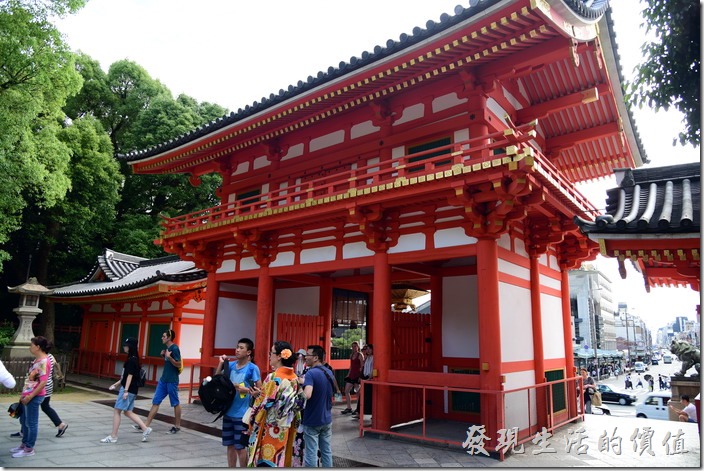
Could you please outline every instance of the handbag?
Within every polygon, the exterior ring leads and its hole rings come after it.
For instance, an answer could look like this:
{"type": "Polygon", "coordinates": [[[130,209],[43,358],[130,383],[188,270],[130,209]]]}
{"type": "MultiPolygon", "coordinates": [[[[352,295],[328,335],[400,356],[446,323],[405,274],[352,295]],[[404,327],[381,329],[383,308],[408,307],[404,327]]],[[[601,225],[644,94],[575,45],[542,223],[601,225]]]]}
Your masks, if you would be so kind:
{"type": "Polygon", "coordinates": [[[596,391],[592,396],[591,398],[591,402],[593,406],[601,406],[602,404],[602,397],[600,392],[596,391]]]}
{"type": "Polygon", "coordinates": [[[11,418],[13,418],[17,419],[21,416],[24,409],[21,407],[19,402],[14,402],[16,403],[11,404],[8,409],[8,412],[11,418]]]}

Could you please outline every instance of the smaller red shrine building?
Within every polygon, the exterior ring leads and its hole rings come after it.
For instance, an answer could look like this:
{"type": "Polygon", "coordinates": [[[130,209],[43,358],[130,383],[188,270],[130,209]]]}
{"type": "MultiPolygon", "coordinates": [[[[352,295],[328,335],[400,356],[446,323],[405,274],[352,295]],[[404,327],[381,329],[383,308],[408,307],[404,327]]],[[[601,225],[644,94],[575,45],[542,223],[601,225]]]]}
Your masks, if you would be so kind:
{"type": "Polygon", "coordinates": [[[184,360],[184,370],[181,375],[181,385],[188,378],[193,364],[199,362],[204,316],[204,296],[207,273],[195,267],[194,262],[182,261],[175,255],[151,260],[121,253],[106,249],[103,255],[99,256],[95,266],[85,278],[75,283],[54,288],[53,294],[47,298],[50,302],[80,305],[83,311],[83,319],[80,344],[73,361],[72,372],[102,377],[114,377],[120,374],[125,356],[122,349],[122,343],[126,337],[135,337],[139,340],[138,349],[143,365],[147,365],[149,382],[158,382],[163,366],[161,334],[167,329],[173,329],[184,360]]]}

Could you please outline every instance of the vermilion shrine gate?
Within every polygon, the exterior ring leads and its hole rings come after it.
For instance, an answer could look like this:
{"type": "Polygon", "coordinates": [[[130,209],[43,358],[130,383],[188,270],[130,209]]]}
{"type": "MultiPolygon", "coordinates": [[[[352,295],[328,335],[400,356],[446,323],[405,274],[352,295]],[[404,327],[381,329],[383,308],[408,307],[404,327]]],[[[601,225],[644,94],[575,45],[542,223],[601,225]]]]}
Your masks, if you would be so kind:
{"type": "Polygon", "coordinates": [[[231,349],[241,335],[254,334],[257,363],[264,368],[270,343],[283,332],[296,339],[295,349],[317,342],[330,349],[333,288],[369,293],[368,341],[375,344],[376,385],[372,429],[389,433],[395,425],[424,416],[484,424],[493,450],[497,429],[518,427],[522,439],[542,425],[553,427],[578,415],[572,384],[559,381],[574,377],[567,270],[596,255],[599,247],[580,232],[572,217],[594,220],[595,208],[575,189],[575,183],[609,175],[614,168],[640,166],[643,160],[622,96],[617,62],[603,1],[593,8],[578,0],[507,0],[475,2],[396,40],[320,73],[170,142],[123,156],[137,174],[189,173],[195,186],[201,175],[218,172],[224,181],[217,194],[223,204],[194,213],[165,219],[159,245],[208,272],[201,362],[212,364],[215,354],[231,349]],[[397,282],[432,291],[428,330],[403,328],[417,337],[402,336],[391,311],[391,288],[397,282]],[[503,395],[502,391],[532,388],[549,380],[562,387],[503,395]],[[459,388],[448,393],[433,388],[459,388]],[[304,315],[316,322],[299,322],[304,315]]]}

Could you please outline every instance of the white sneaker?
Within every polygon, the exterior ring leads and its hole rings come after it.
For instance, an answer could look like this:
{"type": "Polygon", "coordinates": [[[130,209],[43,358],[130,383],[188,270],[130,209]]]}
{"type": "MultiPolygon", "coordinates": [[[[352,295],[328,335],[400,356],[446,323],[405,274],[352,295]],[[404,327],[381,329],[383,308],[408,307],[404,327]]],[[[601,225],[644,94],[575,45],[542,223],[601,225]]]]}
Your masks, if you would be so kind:
{"type": "Polygon", "coordinates": [[[22,450],[17,452],[12,455],[13,458],[19,458],[23,457],[34,456],[36,452],[32,449],[28,451],[25,449],[22,450]]]}
{"type": "Polygon", "coordinates": [[[8,451],[12,454],[19,452],[24,450],[24,446],[22,443],[20,446],[14,447],[8,451]]]}
{"type": "Polygon", "coordinates": [[[119,440],[118,439],[117,437],[113,437],[110,435],[109,435],[103,439],[100,440],[101,443],[115,443],[119,440]]]}
{"type": "Polygon", "coordinates": [[[142,430],[140,426],[136,424],[132,424],[131,427],[135,430],[133,431],[142,433],[142,430]]]}
{"type": "Polygon", "coordinates": [[[148,438],[152,431],[152,429],[151,427],[147,427],[147,428],[143,433],[142,442],[146,442],[148,438]]]}

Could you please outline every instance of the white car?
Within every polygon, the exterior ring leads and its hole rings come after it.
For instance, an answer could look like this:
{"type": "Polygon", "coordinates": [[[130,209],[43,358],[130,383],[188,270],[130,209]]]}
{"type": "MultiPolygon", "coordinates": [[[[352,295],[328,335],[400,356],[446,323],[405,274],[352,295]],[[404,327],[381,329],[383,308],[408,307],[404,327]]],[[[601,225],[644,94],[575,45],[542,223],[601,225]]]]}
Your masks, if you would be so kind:
{"type": "Polygon", "coordinates": [[[634,371],[637,373],[644,373],[646,370],[646,365],[643,363],[645,362],[636,361],[634,365],[634,371]]]}
{"type": "Polygon", "coordinates": [[[663,420],[669,420],[668,404],[671,398],[671,391],[659,391],[657,392],[649,392],[645,397],[642,402],[636,405],[636,417],[641,418],[647,418],[663,420]]]}

